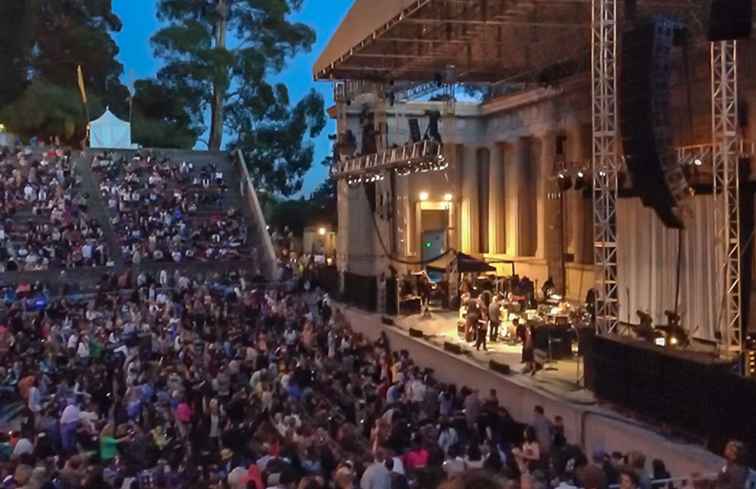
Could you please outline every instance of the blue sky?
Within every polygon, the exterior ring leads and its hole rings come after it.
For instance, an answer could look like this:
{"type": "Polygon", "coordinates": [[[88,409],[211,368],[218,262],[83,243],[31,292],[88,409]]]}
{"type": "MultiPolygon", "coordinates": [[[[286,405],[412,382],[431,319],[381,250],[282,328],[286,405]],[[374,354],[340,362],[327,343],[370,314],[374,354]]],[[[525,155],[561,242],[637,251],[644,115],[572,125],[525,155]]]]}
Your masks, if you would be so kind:
{"type": "MultiPolygon", "coordinates": [[[[324,96],[327,106],[333,102],[330,83],[316,82],[312,80],[312,66],[350,7],[354,0],[305,0],[302,10],[295,15],[292,19],[309,25],[317,32],[317,40],[311,52],[301,54],[290,60],[286,70],[275,79],[288,85],[292,101],[298,100],[313,87],[324,96]]],[[[154,59],[149,39],[159,26],[156,16],[155,0],[113,0],[113,9],[123,22],[123,30],[113,35],[120,49],[119,60],[124,66],[124,82],[153,76],[159,67],[159,60],[154,59]]],[[[327,170],[320,163],[330,150],[330,143],[326,136],[335,131],[335,121],[329,121],[329,125],[315,142],[316,154],[313,167],[306,177],[303,192],[308,193],[327,177],[327,170]]]]}

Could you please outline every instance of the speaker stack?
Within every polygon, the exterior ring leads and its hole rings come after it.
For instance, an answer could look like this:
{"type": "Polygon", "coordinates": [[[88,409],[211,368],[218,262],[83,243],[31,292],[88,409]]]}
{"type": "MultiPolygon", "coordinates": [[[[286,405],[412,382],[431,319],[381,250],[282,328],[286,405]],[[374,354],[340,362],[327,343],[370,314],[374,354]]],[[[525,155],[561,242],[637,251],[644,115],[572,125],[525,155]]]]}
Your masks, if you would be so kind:
{"type": "Polygon", "coordinates": [[[626,32],[623,39],[621,88],[622,98],[621,120],[623,144],[628,169],[632,177],[635,192],[640,196],[645,206],[653,208],[667,227],[684,228],[680,210],[691,193],[685,173],[677,158],[676,152],[672,144],[670,112],[671,88],[670,90],[672,53],[675,45],[685,39],[683,25],[674,19],[667,17],[653,17],[637,24],[632,30],[626,32]]]}

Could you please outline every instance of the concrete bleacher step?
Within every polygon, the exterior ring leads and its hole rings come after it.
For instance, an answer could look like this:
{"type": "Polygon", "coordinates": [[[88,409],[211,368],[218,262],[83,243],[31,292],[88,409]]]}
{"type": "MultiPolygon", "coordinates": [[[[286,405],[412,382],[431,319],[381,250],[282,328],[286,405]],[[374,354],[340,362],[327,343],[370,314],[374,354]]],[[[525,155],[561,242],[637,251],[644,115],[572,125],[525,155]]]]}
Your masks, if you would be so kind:
{"type": "MultiPolygon", "coordinates": [[[[201,205],[196,213],[192,213],[192,219],[205,218],[223,214],[229,209],[236,209],[241,210],[241,217],[247,224],[248,234],[247,239],[249,243],[253,243],[257,240],[254,234],[256,227],[252,225],[253,221],[252,213],[244,202],[240,189],[241,172],[228,153],[222,152],[200,152],[181,150],[169,150],[153,149],[149,150],[158,157],[165,156],[180,161],[187,161],[193,164],[195,171],[207,167],[211,164],[215,164],[218,170],[223,172],[227,189],[223,194],[222,206],[209,206],[201,205]]],[[[122,158],[129,158],[136,152],[132,151],[115,151],[113,156],[117,159],[122,158]]],[[[107,209],[107,215],[111,216],[111,212],[107,209]]],[[[87,166],[92,174],[89,164],[87,166]]]]}
{"type": "Polygon", "coordinates": [[[99,188],[99,183],[91,168],[91,162],[89,158],[84,155],[76,155],[76,169],[82,180],[82,192],[88,194],[89,213],[91,217],[95,218],[100,227],[103,231],[109,250],[109,255],[117,265],[123,263],[123,258],[117,237],[110,219],[110,215],[99,188]]]}
{"type": "MultiPolygon", "coordinates": [[[[234,260],[193,261],[176,264],[169,262],[152,262],[144,261],[137,267],[125,261],[121,251],[121,235],[117,226],[112,224],[113,211],[108,208],[99,188],[103,177],[102,173],[93,171],[91,165],[92,153],[81,155],[77,153],[73,155],[77,175],[81,177],[79,191],[89,195],[88,208],[88,216],[95,219],[103,230],[110,254],[115,261],[116,269],[105,267],[69,270],[62,276],[60,270],[29,272],[12,272],[0,273],[0,283],[18,283],[22,281],[42,281],[58,289],[63,282],[88,290],[93,289],[105,273],[128,269],[136,273],[143,271],[154,273],[164,269],[172,271],[178,268],[191,275],[198,273],[206,274],[229,271],[253,271],[260,263],[259,258],[261,237],[256,235],[259,230],[245,197],[241,194],[240,183],[242,177],[240,169],[227,153],[179,151],[172,150],[164,151],[159,150],[158,154],[163,154],[173,159],[191,161],[196,169],[200,169],[212,163],[224,174],[224,179],[227,189],[223,194],[221,205],[200,205],[198,211],[191,215],[192,221],[200,221],[223,215],[230,209],[239,209],[248,231],[247,244],[238,249],[242,256],[234,260]]],[[[130,157],[133,151],[116,151],[115,158],[130,157]]],[[[24,209],[22,216],[31,216],[31,210],[24,209]]],[[[25,226],[14,230],[27,230],[25,226]]]]}

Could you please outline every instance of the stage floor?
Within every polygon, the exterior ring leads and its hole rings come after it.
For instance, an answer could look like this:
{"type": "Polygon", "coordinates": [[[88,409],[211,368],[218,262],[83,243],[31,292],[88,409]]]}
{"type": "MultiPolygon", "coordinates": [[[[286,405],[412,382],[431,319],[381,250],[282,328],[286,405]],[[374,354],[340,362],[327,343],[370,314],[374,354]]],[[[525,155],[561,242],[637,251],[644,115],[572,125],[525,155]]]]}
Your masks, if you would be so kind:
{"type": "Polygon", "coordinates": [[[474,343],[468,343],[458,336],[457,329],[458,312],[454,311],[432,311],[429,318],[419,314],[397,317],[394,325],[408,332],[410,328],[422,331],[424,335],[424,340],[442,349],[445,341],[459,345],[463,348],[466,357],[486,369],[490,360],[509,365],[512,373],[510,379],[528,387],[541,389],[568,401],[584,404],[592,404],[596,402],[592,393],[582,387],[582,360],[575,357],[550,363],[533,376],[521,373],[525,366],[521,362],[522,345],[510,345],[501,341],[487,343],[488,351],[474,349],[474,343]]]}

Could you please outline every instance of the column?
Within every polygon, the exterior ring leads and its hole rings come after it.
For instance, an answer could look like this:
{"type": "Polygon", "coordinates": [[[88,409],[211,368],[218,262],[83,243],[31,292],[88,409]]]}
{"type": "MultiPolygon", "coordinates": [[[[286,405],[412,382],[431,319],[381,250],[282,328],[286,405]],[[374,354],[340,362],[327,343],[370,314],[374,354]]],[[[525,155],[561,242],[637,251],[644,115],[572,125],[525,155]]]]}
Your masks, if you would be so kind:
{"type": "Polygon", "coordinates": [[[348,270],[349,264],[349,234],[350,230],[349,207],[349,190],[345,179],[340,179],[337,183],[337,203],[338,225],[339,231],[337,235],[337,266],[339,274],[339,290],[342,295],[344,292],[344,273],[348,270]]]}
{"type": "Polygon", "coordinates": [[[529,137],[520,139],[519,146],[516,151],[517,169],[516,189],[518,202],[517,217],[517,226],[518,238],[517,255],[525,257],[536,256],[538,246],[538,214],[537,210],[538,192],[538,165],[539,157],[537,141],[529,137]]]}
{"type": "MultiPolygon", "coordinates": [[[[563,200],[557,197],[559,190],[557,185],[552,178],[554,174],[554,167],[557,157],[557,132],[549,132],[540,137],[540,158],[539,167],[540,171],[539,186],[539,209],[541,213],[539,217],[539,252],[543,253],[542,257],[546,259],[549,274],[558,290],[564,293],[565,289],[565,272],[563,252],[563,200]],[[549,194],[554,194],[550,199],[549,194]]],[[[567,192],[561,194],[566,197],[567,192]]]]}
{"type": "Polygon", "coordinates": [[[460,235],[463,252],[469,254],[477,254],[479,249],[478,216],[478,174],[476,148],[471,146],[466,145],[464,149],[464,158],[461,163],[462,183],[461,208],[461,233],[460,235]]]}
{"type": "Polygon", "coordinates": [[[491,148],[490,155],[489,212],[489,252],[495,254],[506,253],[506,224],[505,205],[504,152],[505,148],[501,144],[496,144],[491,148]]]}
{"type": "Polygon", "coordinates": [[[525,139],[518,138],[509,145],[501,147],[506,151],[504,159],[505,164],[504,169],[504,191],[505,201],[504,208],[505,212],[506,236],[506,254],[513,257],[518,256],[521,248],[520,215],[521,208],[520,201],[521,180],[523,174],[521,166],[527,146],[525,139]]]}

